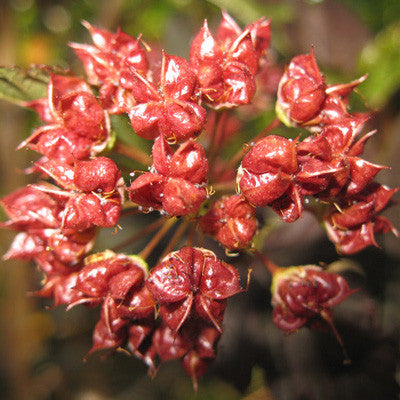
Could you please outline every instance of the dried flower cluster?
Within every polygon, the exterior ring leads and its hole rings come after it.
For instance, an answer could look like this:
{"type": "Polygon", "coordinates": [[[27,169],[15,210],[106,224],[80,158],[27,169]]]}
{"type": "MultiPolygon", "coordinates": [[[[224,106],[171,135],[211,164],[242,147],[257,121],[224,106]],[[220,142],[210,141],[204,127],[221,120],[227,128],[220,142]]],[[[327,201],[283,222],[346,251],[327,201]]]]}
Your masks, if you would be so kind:
{"type": "MultiPolygon", "coordinates": [[[[18,148],[28,147],[42,156],[27,172],[38,174],[43,182],[26,186],[3,198],[1,204],[9,219],[1,225],[18,232],[5,258],[15,258],[34,261],[46,277],[44,285],[36,294],[54,300],[55,305],[101,307],[100,318],[94,330],[92,351],[124,348],[147,363],[151,373],[155,373],[159,364],[171,359],[181,359],[184,368],[196,384],[216,356],[216,347],[223,330],[223,318],[228,298],[243,291],[237,269],[221,260],[209,249],[198,247],[199,232],[212,236],[230,253],[250,249],[258,228],[256,209],[272,208],[284,222],[292,222],[301,217],[305,209],[320,218],[339,253],[352,254],[376,243],[374,234],[396,230],[381,214],[391,203],[395,191],[374,181],[376,174],[384,168],[361,158],[365,142],[374,132],[359,136],[369,114],[349,112],[349,95],[365,78],[328,87],[312,53],[295,57],[282,75],[277,91],[276,112],[281,122],[289,126],[306,128],[310,133],[307,137],[292,139],[270,134],[271,127],[280,124],[278,118],[230,161],[222,156],[223,144],[236,134],[239,124],[233,110],[250,103],[255,96],[274,97],[267,72],[273,70],[269,53],[270,21],[263,18],[242,29],[224,12],[215,36],[211,33],[206,22],[191,44],[189,60],[162,52],[158,63],[150,62],[142,42],[120,31],[113,33],[85,24],[92,37],[93,45],[71,43],[87,74],[87,81],[69,74],[50,76],[46,97],[22,104],[36,111],[45,124],[37,129],[18,148]],[[134,256],[110,251],[90,254],[99,228],[118,226],[122,211],[132,209],[142,212],[159,211],[159,231],[139,254],[134,256]],[[151,165],[128,184],[118,165],[105,155],[122,147],[110,124],[110,114],[126,114],[132,126],[132,133],[153,141],[151,165]],[[178,219],[182,221],[156,265],[149,270],[145,261],[161,238],[178,219]],[[186,247],[176,249],[187,230],[186,247]]],[[[273,269],[273,321],[283,331],[292,332],[307,324],[310,328],[325,322],[334,330],[330,309],[352,293],[343,277],[315,266],[285,268],[273,269]]],[[[126,151],[134,157],[143,150],[131,148],[126,151]]],[[[263,112],[255,107],[250,112],[263,112]]]]}

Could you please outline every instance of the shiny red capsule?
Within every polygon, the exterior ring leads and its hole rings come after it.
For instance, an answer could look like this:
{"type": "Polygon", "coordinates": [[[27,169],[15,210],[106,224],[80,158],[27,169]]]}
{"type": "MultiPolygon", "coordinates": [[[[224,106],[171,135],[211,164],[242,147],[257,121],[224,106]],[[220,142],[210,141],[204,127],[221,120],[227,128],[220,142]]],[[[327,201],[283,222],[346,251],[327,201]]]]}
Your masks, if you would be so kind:
{"type": "Polygon", "coordinates": [[[203,101],[213,108],[230,108],[249,103],[254,95],[256,89],[254,76],[257,72],[260,55],[269,47],[270,32],[269,21],[260,20],[248,26],[242,31],[235,22],[227,13],[223,13],[223,17],[219,26],[215,38],[210,32],[206,21],[198,34],[192,42],[189,59],[191,66],[196,73],[199,81],[199,89],[202,94],[203,101]]]}
{"type": "Polygon", "coordinates": [[[134,132],[145,139],[154,139],[161,135],[168,139],[181,142],[199,135],[203,129],[206,119],[206,111],[200,105],[195,92],[197,81],[196,75],[191,69],[187,61],[180,57],[163,53],[160,81],[159,87],[142,76],[134,69],[130,68],[126,71],[121,79],[121,85],[130,90],[136,102],[134,106],[127,105],[124,110],[128,113],[134,132]]]}
{"type": "Polygon", "coordinates": [[[388,219],[380,215],[385,209],[392,205],[392,197],[399,189],[391,189],[386,186],[375,183],[371,183],[361,192],[352,197],[344,198],[338,205],[340,210],[332,207],[331,211],[326,217],[324,222],[329,238],[335,245],[338,252],[342,254],[353,254],[362,250],[371,245],[379,247],[375,239],[375,234],[392,232],[397,236],[397,231],[388,219]]]}
{"type": "Polygon", "coordinates": [[[130,36],[118,29],[116,33],[111,32],[95,27],[84,21],[83,24],[90,32],[94,45],[71,43],[70,45],[74,50],[76,54],[82,62],[90,83],[94,85],[100,85],[100,100],[102,105],[108,112],[113,114],[124,112],[123,107],[128,103],[134,104],[135,102],[129,90],[127,91],[120,83],[121,76],[123,76],[124,72],[131,68],[140,74],[146,76],[148,72],[148,63],[145,50],[140,43],[140,38],[136,39],[130,36]]]}
{"type": "Polygon", "coordinates": [[[255,215],[255,208],[251,205],[241,195],[237,195],[229,197],[224,197],[212,205],[210,209],[205,215],[201,217],[199,221],[201,229],[206,233],[212,236],[217,240],[228,250],[239,250],[248,247],[251,243],[251,241],[257,230],[257,221],[255,215]]]}
{"type": "Polygon", "coordinates": [[[91,158],[105,149],[110,139],[110,124],[108,115],[97,101],[87,83],[75,77],[56,75],[51,75],[48,87],[48,94],[47,99],[40,99],[26,104],[26,106],[35,109],[47,124],[35,130],[33,134],[19,145],[18,149],[26,146],[40,153],[46,157],[72,165],[75,161],[91,158]]]}
{"type": "Polygon", "coordinates": [[[242,291],[239,285],[239,274],[234,267],[217,259],[214,253],[205,249],[186,247],[178,251],[171,253],[164,258],[161,263],[152,269],[146,282],[147,286],[154,298],[159,304],[159,312],[165,323],[174,331],[178,331],[191,312],[214,324],[220,330],[226,299],[242,291]]]}
{"type": "Polygon", "coordinates": [[[182,216],[196,212],[207,196],[206,189],[206,183],[208,171],[208,164],[205,152],[202,146],[193,140],[189,140],[181,144],[178,149],[174,152],[163,137],[158,137],[153,146],[153,165],[150,171],[140,176],[132,182],[128,190],[131,201],[136,203],[147,209],[162,210],[170,215],[182,216]]]}
{"type": "Polygon", "coordinates": [[[352,293],[346,281],[342,276],[324,271],[322,268],[312,265],[280,269],[273,277],[272,290],[273,293],[272,304],[274,308],[273,315],[273,321],[279,328],[289,333],[293,332],[306,325],[311,326],[314,324],[328,322],[324,320],[331,312],[331,308],[344,300],[352,293]]]}

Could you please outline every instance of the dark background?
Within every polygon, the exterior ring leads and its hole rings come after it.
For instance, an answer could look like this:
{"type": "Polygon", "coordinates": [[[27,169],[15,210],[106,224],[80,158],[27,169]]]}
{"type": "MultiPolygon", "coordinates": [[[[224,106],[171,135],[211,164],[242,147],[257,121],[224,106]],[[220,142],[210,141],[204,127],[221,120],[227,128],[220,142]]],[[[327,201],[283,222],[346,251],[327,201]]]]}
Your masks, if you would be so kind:
{"type": "MultiPolygon", "coordinates": [[[[32,265],[11,261],[1,264],[0,272],[0,399],[31,400],[175,399],[286,399],[290,400],[327,399],[398,399],[399,304],[400,296],[399,242],[389,235],[380,241],[382,249],[367,249],[359,255],[336,263],[336,270],[345,274],[352,286],[362,288],[336,309],[335,321],[353,361],[350,366],[343,366],[341,349],[330,332],[313,332],[305,329],[294,335],[286,336],[272,325],[268,275],[253,259],[244,255],[233,262],[245,274],[248,267],[255,269],[249,290],[231,300],[224,323],[224,333],[215,367],[201,380],[198,395],[194,395],[190,381],[176,361],[163,365],[154,381],[147,377],[145,366],[124,354],[116,354],[105,360],[94,354],[85,362],[81,361],[91,345],[91,332],[98,316],[97,311],[78,307],[66,313],[63,308],[46,310],[52,304],[26,295],[39,287],[40,276],[32,265]]],[[[158,43],[170,53],[186,57],[192,39],[207,17],[210,27],[216,27],[220,18],[220,8],[227,10],[242,26],[264,15],[271,18],[273,33],[272,48],[277,61],[283,65],[294,55],[308,53],[313,44],[318,62],[329,83],[347,82],[369,72],[369,77],[353,100],[355,107],[364,101],[375,113],[369,125],[379,133],[368,143],[366,159],[379,164],[389,165],[391,169],[380,173],[378,180],[393,187],[399,184],[400,156],[400,2],[396,0],[329,0],[321,1],[285,0],[281,1],[217,0],[208,1],[190,0],[82,0],[78,1],[0,0],[0,65],[58,64],[82,74],[82,69],[67,42],[89,42],[89,36],[80,23],[83,18],[95,25],[115,31],[118,26],[134,37],[141,33],[147,43],[158,43]]],[[[338,256],[315,221],[306,215],[302,220],[287,226],[279,225],[265,240],[264,247],[273,260],[282,266],[337,261],[338,256]]],[[[0,191],[1,197],[32,179],[20,173],[36,157],[28,151],[12,151],[31,131],[37,122],[33,113],[0,101],[0,191]]],[[[13,233],[2,231],[0,245],[3,254],[11,242],[13,233]]],[[[395,207],[387,213],[396,226],[400,227],[399,210],[395,207]]],[[[100,249],[109,245],[110,232],[106,232],[97,244],[100,249]]]]}

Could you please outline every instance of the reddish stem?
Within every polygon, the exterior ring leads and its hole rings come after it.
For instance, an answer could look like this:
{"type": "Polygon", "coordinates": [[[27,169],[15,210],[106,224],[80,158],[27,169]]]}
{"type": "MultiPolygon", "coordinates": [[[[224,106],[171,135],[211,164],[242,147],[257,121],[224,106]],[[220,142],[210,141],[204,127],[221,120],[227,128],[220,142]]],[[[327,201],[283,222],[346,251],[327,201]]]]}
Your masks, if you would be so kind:
{"type": "Polygon", "coordinates": [[[144,259],[148,259],[147,258],[162,239],[164,236],[168,231],[172,225],[176,222],[176,218],[170,218],[166,220],[161,228],[153,237],[143,250],[138,254],[138,256],[144,259]]]}
{"type": "Polygon", "coordinates": [[[278,271],[279,267],[263,254],[258,250],[256,249],[253,251],[267,269],[271,274],[272,275],[278,271]]]}
{"type": "Polygon", "coordinates": [[[151,165],[152,163],[152,159],[150,155],[136,147],[130,146],[118,141],[114,146],[113,150],[138,162],[145,165],[151,165]]]}
{"type": "Polygon", "coordinates": [[[140,239],[144,236],[150,233],[155,230],[160,226],[161,226],[164,220],[160,218],[147,226],[132,236],[113,248],[112,250],[117,252],[123,248],[124,248],[140,239]]]}
{"type": "Polygon", "coordinates": [[[278,127],[282,124],[280,120],[276,117],[267,125],[268,126],[256,136],[253,139],[254,143],[255,142],[261,139],[265,136],[269,134],[270,132],[278,127]]]}
{"type": "Polygon", "coordinates": [[[341,337],[336,328],[332,320],[332,318],[330,314],[327,310],[322,310],[320,313],[321,317],[323,318],[325,322],[327,322],[329,326],[333,332],[342,349],[344,357],[343,363],[346,365],[351,364],[351,359],[350,359],[343,342],[341,337]]]}
{"type": "Polygon", "coordinates": [[[218,150],[223,136],[225,124],[226,118],[227,120],[228,113],[227,111],[223,111],[216,114],[214,127],[210,141],[208,152],[208,157],[209,167],[211,171],[212,169],[213,165],[218,153],[218,150]]]}
{"type": "Polygon", "coordinates": [[[157,263],[158,264],[168,253],[172,251],[176,244],[180,239],[183,235],[187,228],[189,224],[189,221],[183,221],[178,228],[172,237],[168,245],[164,250],[157,263]]]}
{"type": "Polygon", "coordinates": [[[189,230],[187,241],[187,246],[189,247],[193,247],[195,233],[197,222],[192,222],[192,223],[189,230]]]}
{"type": "Polygon", "coordinates": [[[228,192],[228,193],[236,191],[235,190],[235,188],[231,181],[227,181],[227,182],[214,183],[213,182],[212,187],[215,192],[228,192]]]}

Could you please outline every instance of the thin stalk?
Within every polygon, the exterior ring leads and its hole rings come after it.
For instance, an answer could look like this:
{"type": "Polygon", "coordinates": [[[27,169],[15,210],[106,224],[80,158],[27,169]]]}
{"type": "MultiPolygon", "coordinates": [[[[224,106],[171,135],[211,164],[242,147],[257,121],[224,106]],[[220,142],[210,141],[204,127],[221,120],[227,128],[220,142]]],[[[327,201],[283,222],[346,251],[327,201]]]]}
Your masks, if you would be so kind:
{"type": "Polygon", "coordinates": [[[190,227],[187,242],[187,246],[189,247],[193,247],[194,239],[197,223],[198,222],[192,222],[190,227]]]}
{"type": "Polygon", "coordinates": [[[211,133],[209,138],[207,150],[210,151],[210,150],[213,146],[213,145],[215,138],[216,132],[216,128],[218,121],[219,117],[219,113],[216,111],[211,109],[209,117],[210,125],[211,125],[209,128],[211,133]]]}
{"type": "Polygon", "coordinates": [[[282,124],[280,120],[276,117],[267,125],[267,127],[262,130],[259,134],[254,137],[252,141],[256,142],[257,141],[261,139],[267,135],[273,130],[280,126],[282,124]]]}
{"type": "Polygon", "coordinates": [[[177,243],[181,238],[186,230],[189,224],[189,221],[185,220],[180,225],[172,237],[167,247],[165,248],[158,261],[157,264],[170,252],[172,251],[177,243]]]}
{"type": "Polygon", "coordinates": [[[224,182],[216,183],[212,184],[212,187],[215,192],[234,192],[235,190],[235,186],[232,181],[226,181],[228,182],[224,182]]]}
{"type": "Polygon", "coordinates": [[[327,310],[322,310],[320,313],[321,317],[326,321],[333,332],[341,347],[343,353],[344,359],[343,363],[346,365],[351,364],[351,360],[348,354],[341,337],[336,328],[332,320],[331,316],[327,310]]]}
{"type": "Polygon", "coordinates": [[[116,246],[111,250],[116,251],[118,251],[134,243],[141,238],[157,229],[157,228],[163,224],[164,220],[163,218],[159,218],[159,219],[148,225],[144,228],[132,236],[116,246]]]}
{"type": "Polygon", "coordinates": [[[152,159],[150,155],[136,147],[130,146],[122,142],[119,141],[118,140],[114,146],[113,150],[142,164],[145,165],[151,165],[152,163],[152,159]]]}
{"type": "Polygon", "coordinates": [[[161,228],[153,237],[143,250],[137,255],[143,259],[147,259],[148,257],[154,249],[159,243],[168,231],[176,221],[176,218],[170,218],[166,220],[161,228]]]}
{"type": "Polygon", "coordinates": [[[228,116],[228,111],[223,111],[216,114],[216,120],[215,125],[210,141],[208,155],[208,159],[210,170],[212,170],[213,164],[218,153],[218,149],[224,132],[225,123],[228,116]]]}
{"type": "Polygon", "coordinates": [[[271,274],[272,275],[276,272],[278,271],[279,267],[257,249],[254,249],[253,251],[263,264],[266,268],[271,274]]]}

